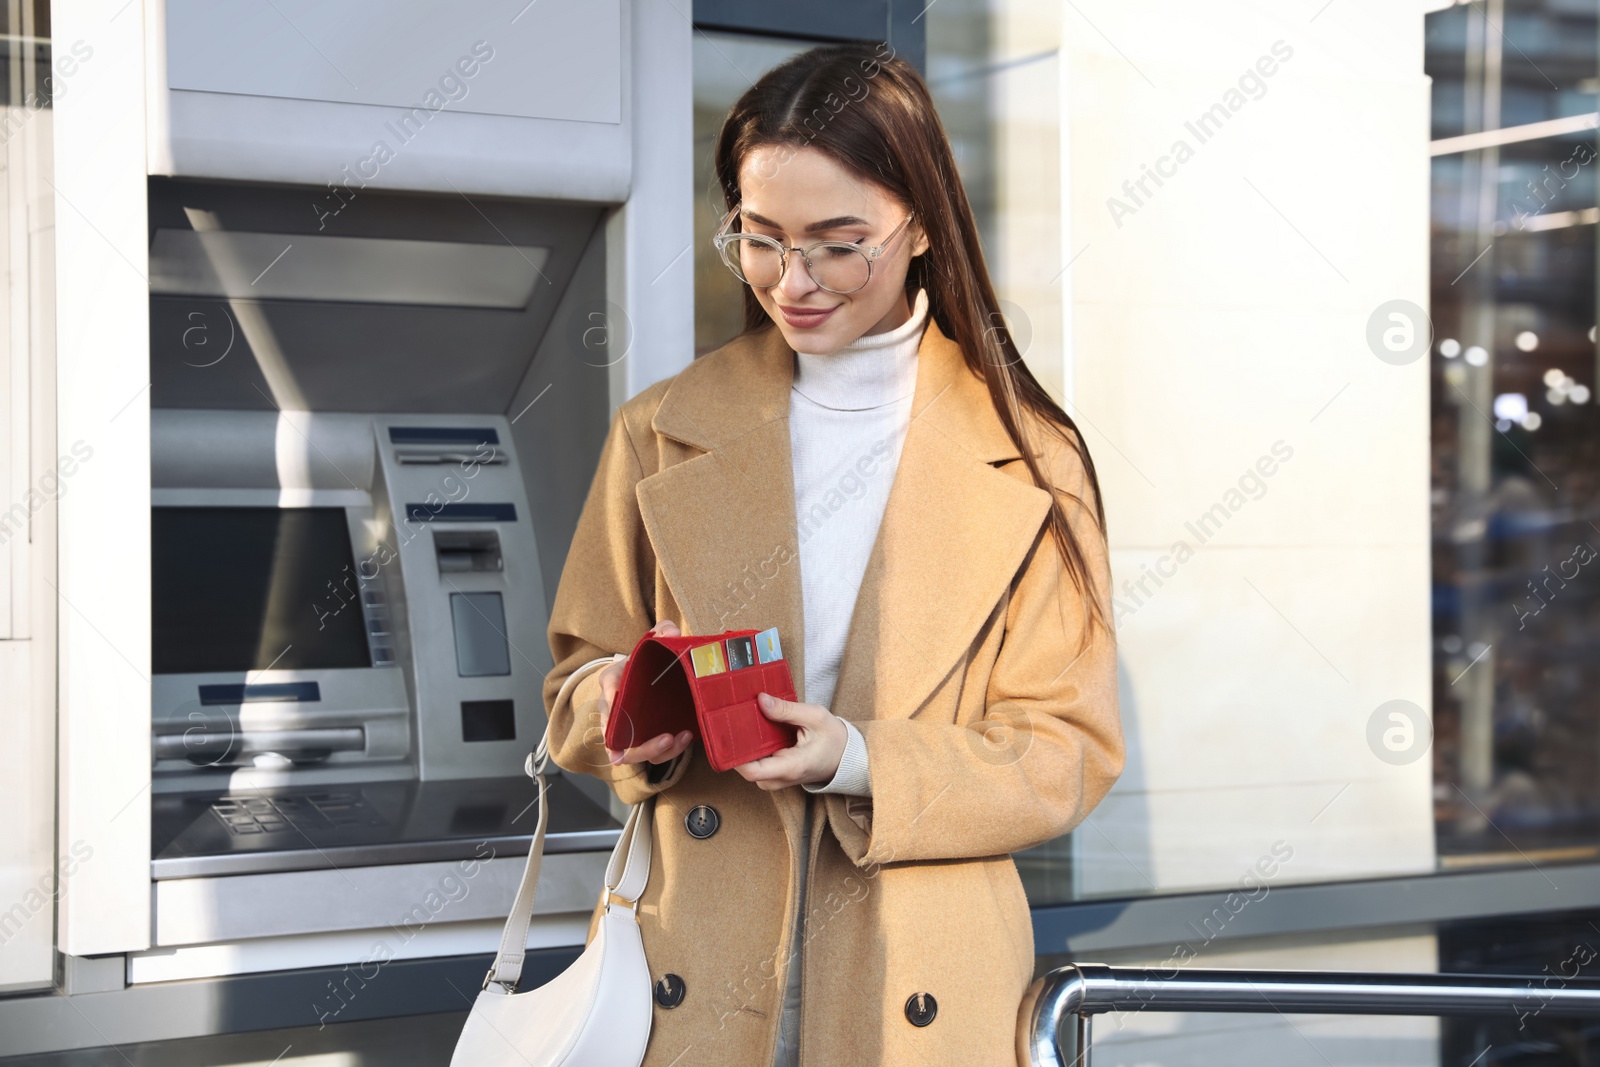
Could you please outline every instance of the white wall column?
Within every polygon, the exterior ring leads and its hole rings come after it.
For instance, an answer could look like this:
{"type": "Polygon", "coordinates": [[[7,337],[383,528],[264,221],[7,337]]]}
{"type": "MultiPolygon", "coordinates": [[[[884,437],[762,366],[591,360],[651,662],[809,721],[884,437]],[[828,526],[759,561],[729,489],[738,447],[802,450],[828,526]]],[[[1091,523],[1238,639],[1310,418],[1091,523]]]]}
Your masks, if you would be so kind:
{"type": "Polygon", "coordinates": [[[57,264],[58,452],[69,455],[76,441],[91,450],[59,504],[60,764],[58,854],[81,859],[61,885],[58,944],[63,953],[89,955],[140,949],[149,946],[150,772],[149,311],[146,204],[144,36],[140,5],[119,0],[84,0],[55,7],[53,33],[56,41],[83,41],[94,52],[56,102],[55,197],[57,264]]]}
{"type": "Polygon", "coordinates": [[[1428,306],[1429,84],[1424,74],[1421,5],[1123,4],[1094,0],[1065,9],[1072,246],[1068,412],[1079,419],[1100,469],[1110,526],[1129,755],[1125,776],[1077,835],[1077,892],[1095,895],[1233,885],[1277,839],[1294,848],[1279,880],[1313,881],[1433,870],[1434,834],[1426,718],[1431,705],[1428,362],[1386,363],[1367,343],[1369,319],[1390,300],[1428,306]],[[1408,762],[1386,760],[1369,741],[1369,722],[1382,704],[1406,700],[1421,712],[1420,746],[1408,762]]]}
{"type": "Polygon", "coordinates": [[[607,222],[607,289],[612,306],[606,324],[612,345],[626,344],[627,355],[611,366],[612,407],[688,365],[694,357],[694,258],[691,242],[700,238],[693,231],[693,94],[692,29],[688,5],[666,0],[635,0],[625,10],[625,50],[630,59],[626,71],[624,124],[631,130],[633,161],[631,190],[627,201],[607,222]]]}

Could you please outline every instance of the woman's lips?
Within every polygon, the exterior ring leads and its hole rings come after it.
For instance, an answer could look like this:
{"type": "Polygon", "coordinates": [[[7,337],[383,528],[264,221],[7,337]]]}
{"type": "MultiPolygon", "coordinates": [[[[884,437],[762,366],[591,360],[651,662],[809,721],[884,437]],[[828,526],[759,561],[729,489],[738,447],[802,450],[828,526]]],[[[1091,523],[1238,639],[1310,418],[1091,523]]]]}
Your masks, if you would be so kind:
{"type": "Polygon", "coordinates": [[[818,326],[828,319],[838,306],[827,309],[807,309],[791,308],[781,305],[777,306],[790,326],[809,328],[818,326]]]}

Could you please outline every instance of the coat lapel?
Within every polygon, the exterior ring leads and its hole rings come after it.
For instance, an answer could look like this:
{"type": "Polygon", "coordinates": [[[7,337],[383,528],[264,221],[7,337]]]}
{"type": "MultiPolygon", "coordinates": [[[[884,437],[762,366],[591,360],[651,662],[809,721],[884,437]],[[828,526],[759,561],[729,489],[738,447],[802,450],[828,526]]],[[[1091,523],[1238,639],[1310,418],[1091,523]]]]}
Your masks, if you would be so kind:
{"type": "MultiPolygon", "coordinates": [[[[642,518],[659,564],[681,612],[680,625],[687,634],[715,634],[726,630],[777,627],[798,695],[804,700],[803,596],[800,582],[788,413],[795,356],[775,326],[759,334],[743,336],[681,370],[664,395],[651,423],[656,433],[706,451],[641,480],[636,490],[642,518]]],[[[781,789],[770,793],[794,849],[800,834],[807,799],[802,789],[781,789]]]]}
{"type": "Polygon", "coordinates": [[[658,433],[706,451],[641,480],[637,492],[643,521],[658,560],[683,615],[678,621],[686,633],[711,634],[731,629],[778,627],[797,690],[803,685],[803,622],[788,419],[794,355],[775,328],[758,335],[743,337],[684,369],[666,392],[651,424],[658,433]]]}
{"type": "Polygon", "coordinates": [[[922,342],[910,423],[884,514],[856,602],[831,710],[854,721],[910,717],[962,659],[1024,560],[1049,510],[1048,493],[1003,472],[992,464],[1021,457],[996,413],[984,382],[967,368],[959,348],[931,320],[922,342]]]}

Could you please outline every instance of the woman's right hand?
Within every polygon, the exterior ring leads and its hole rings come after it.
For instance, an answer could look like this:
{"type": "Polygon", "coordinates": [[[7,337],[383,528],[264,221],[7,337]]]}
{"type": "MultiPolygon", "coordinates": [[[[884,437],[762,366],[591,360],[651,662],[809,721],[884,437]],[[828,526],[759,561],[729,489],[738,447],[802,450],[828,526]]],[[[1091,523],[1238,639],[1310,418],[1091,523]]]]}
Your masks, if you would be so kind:
{"type": "MultiPolygon", "coordinates": [[[[688,730],[675,734],[663,733],[638,745],[619,751],[607,747],[606,751],[611,764],[650,762],[658,764],[674,759],[688,747],[694,735],[688,730]]],[[[603,733],[627,663],[626,657],[605,668],[600,675],[600,728],[603,733]]],[[[673,620],[661,620],[648,632],[652,635],[673,637],[682,636],[678,627],[673,620]]]]}

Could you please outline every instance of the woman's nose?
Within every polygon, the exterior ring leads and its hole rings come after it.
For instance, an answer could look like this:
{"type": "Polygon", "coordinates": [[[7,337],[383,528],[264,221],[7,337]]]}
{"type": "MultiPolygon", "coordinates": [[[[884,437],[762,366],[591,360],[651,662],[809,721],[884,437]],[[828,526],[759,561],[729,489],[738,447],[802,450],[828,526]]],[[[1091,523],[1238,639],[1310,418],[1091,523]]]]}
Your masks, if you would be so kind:
{"type": "Polygon", "coordinates": [[[784,297],[786,303],[794,303],[819,288],[808,272],[804,257],[799,250],[790,250],[787,254],[787,264],[778,286],[779,291],[784,297]]]}

